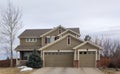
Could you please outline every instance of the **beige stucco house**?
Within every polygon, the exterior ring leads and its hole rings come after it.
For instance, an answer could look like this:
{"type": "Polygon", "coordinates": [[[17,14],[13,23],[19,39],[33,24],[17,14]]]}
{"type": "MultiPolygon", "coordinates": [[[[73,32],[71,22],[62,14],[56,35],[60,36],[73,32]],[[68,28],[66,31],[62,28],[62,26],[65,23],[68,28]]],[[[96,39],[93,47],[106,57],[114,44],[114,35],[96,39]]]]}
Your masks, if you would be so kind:
{"type": "Polygon", "coordinates": [[[95,44],[90,41],[85,41],[81,39],[80,38],[81,34],[80,33],[79,28],[67,28],[60,26],[59,26],[52,29],[28,29],[23,32],[19,37],[20,41],[20,46],[19,44],[16,48],[16,51],[20,53],[20,60],[17,60],[17,64],[19,64],[27,61],[29,56],[35,48],[36,49],[38,50],[41,57],[43,61],[43,66],[46,67],[97,67],[97,63],[100,59],[100,50],[103,48],[95,44]]]}

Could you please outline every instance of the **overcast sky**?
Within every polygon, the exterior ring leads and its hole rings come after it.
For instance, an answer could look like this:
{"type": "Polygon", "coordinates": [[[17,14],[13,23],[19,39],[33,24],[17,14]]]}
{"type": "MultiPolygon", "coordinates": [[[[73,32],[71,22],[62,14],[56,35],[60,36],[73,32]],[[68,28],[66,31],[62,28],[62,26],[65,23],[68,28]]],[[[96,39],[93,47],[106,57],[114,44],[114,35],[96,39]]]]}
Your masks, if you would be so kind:
{"type": "MultiPolygon", "coordinates": [[[[62,26],[67,27],[79,27],[81,31],[82,32],[86,32],[91,33],[104,31],[119,30],[120,32],[120,0],[11,0],[15,6],[17,6],[21,8],[23,12],[22,11],[23,15],[22,20],[23,21],[24,29],[29,28],[50,28],[55,27],[61,24],[62,26]]],[[[4,9],[6,6],[8,0],[0,0],[0,9],[4,9]]]]}

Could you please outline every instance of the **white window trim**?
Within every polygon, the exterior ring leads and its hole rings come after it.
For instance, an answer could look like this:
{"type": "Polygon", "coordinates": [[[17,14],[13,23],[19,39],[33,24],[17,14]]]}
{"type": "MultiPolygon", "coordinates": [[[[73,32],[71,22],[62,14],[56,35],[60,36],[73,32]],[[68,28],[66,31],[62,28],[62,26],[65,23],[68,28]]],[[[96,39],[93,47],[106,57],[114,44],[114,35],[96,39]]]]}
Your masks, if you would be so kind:
{"type": "Polygon", "coordinates": [[[25,38],[27,39],[24,41],[28,42],[37,42],[37,38],[25,38]],[[30,40],[32,39],[32,41],[30,40]]]}

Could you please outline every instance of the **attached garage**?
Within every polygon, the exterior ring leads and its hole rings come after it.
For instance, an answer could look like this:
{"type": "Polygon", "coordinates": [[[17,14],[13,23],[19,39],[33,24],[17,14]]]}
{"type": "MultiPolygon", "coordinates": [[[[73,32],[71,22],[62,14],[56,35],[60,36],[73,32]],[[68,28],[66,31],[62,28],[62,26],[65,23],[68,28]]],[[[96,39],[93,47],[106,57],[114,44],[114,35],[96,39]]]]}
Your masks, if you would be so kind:
{"type": "Polygon", "coordinates": [[[45,63],[45,67],[73,67],[73,64],[74,52],[44,52],[44,56],[45,60],[44,58],[45,63]]]}
{"type": "Polygon", "coordinates": [[[95,55],[96,51],[80,51],[79,54],[79,66],[82,67],[95,67],[96,57],[96,53],[95,55]]]}

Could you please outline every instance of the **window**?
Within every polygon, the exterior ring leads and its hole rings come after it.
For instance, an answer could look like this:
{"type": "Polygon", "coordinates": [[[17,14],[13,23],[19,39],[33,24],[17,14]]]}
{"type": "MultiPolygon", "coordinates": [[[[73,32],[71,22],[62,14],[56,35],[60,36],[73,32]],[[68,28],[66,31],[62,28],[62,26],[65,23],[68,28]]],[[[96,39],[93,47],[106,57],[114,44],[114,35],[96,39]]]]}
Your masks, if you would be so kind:
{"type": "Polygon", "coordinates": [[[55,40],[55,36],[51,36],[50,41],[50,42],[54,42],[55,40]]]}
{"type": "Polygon", "coordinates": [[[47,36],[45,39],[45,43],[50,43],[55,41],[55,36],[47,36]]]}
{"type": "Polygon", "coordinates": [[[59,36],[57,36],[56,35],[55,40],[59,39],[59,36]]]}
{"type": "Polygon", "coordinates": [[[50,43],[50,38],[47,38],[47,43],[50,43]]]}
{"type": "Polygon", "coordinates": [[[59,35],[61,33],[61,29],[59,29],[59,35]]]}
{"type": "Polygon", "coordinates": [[[84,52],[84,54],[87,54],[87,52],[84,52]]]}
{"type": "Polygon", "coordinates": [[[29,38],[26,38],[26,42],[29,42],[29,38]]]}
{"type": "Polygon", "coordinates": [[[82,52],[78,53],[81,54],[82,54],[82,52]]]}
{"type": "Polygon", "coordinates": [[[62,29],[60,28],[59,27],[58,33],[61,34],[62,33],[62,29]]]}
{"type": "Polygon", "coordinates": [[[71,38],[72,37],[68,36],[67,43],[69,46],[71,43],[71,38]]]}
{"type": "Polygon", "coordinates": [[[30,42],[32,42],[32,40],[34,39],[30,38],[30,42]]]}
{"type": "Polygon", "coordinates": [[[23,52],[23,60],[28,60],[30,55],[33,53],[31,52],[23,52]]]}
{"type": "Polygon", "coordinates": [[[37,38],[26,38],[26,42],[37,42],[37,38]]]}

